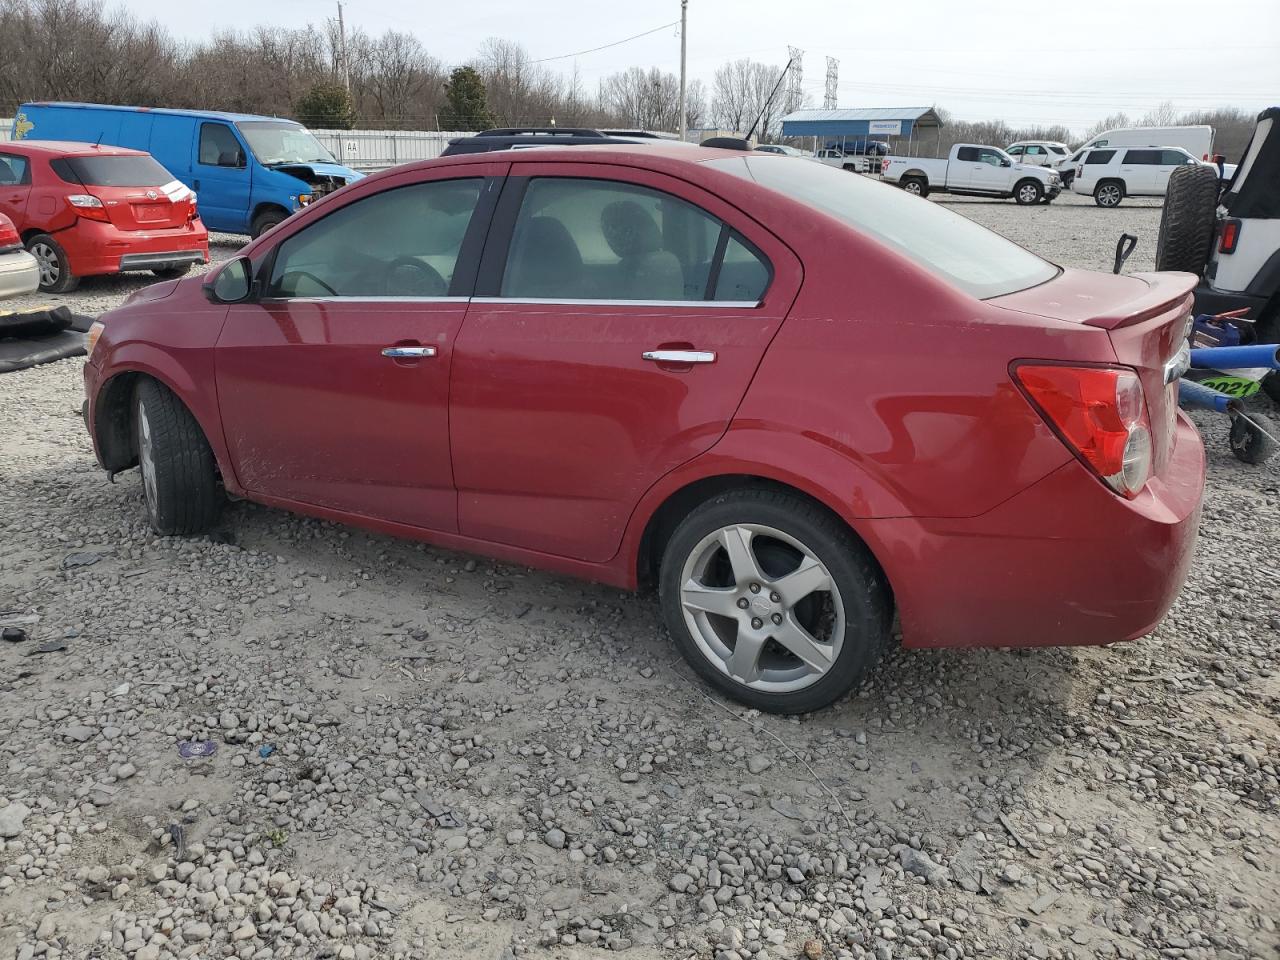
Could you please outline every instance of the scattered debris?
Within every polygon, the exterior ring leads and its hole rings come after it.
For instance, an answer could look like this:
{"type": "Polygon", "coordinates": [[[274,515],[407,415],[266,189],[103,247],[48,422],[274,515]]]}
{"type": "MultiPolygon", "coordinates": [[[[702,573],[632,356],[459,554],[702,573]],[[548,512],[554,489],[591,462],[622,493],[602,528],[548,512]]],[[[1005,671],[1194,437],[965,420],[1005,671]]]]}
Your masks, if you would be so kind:
{"type": "Polygon", "coordinates": [[[272,744],[263,744],[258,751],[258,756],[264,759],[272,755],[275,751],[275,746],[272,744]]]}
{"type": "Polygon", "coordinates": [[[63,569],[70,569],[89,566],[97,563],[110,554],[92,551],[84,551],[70,554],[64,557],[62,563],[63,569]]]}
{"type": "Polygon", "coordinates": [[[64,640],[51,640],[44,643],[26,652],[28,656],[46,654],[64,651],[68,648],[64,640]]]}
{"type": "Polygon", "coordinates": [[[216,753],[217,745],[215,741],[209,740],[184,741],[179,744],[178,753],[184,759],[211,757],[216,753]]]}
{"type": "Polygon", "coordinates": [[[14,643],[23,642],[31,638],[26,630],[19,627],[5,627],[0,632],[0,636],[5,642],[14,643]]]}

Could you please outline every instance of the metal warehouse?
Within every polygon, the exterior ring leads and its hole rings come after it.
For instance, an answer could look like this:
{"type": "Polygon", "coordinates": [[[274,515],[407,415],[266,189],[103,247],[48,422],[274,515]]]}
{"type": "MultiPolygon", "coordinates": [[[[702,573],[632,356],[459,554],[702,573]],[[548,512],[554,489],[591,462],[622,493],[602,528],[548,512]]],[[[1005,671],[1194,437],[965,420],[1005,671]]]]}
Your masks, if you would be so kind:
{"type": "Polygon", "coordinates": [[[897,139],[905,142],[906,152],[910,153],[917,144],[931,133],[935,144],[943,122],[933,108],[863,108],[859,109],[803,109],[791,113],[782,118],[782,137],[812,137],[821,142],[843,148],[848,140],[882,140],[897,139]]]}

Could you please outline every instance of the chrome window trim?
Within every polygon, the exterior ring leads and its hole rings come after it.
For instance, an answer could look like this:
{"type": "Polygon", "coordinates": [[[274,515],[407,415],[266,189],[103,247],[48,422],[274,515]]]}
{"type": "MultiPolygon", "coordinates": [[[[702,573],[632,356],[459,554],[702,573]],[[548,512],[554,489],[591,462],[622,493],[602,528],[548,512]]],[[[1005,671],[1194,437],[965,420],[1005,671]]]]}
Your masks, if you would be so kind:
{"type": "Polygon", "coordinates": [[[319,297],[265,297],[259,302],[284,303],[467,303],[472,299],[464,296],[448,297],[351,296],[323,296],[319,297]]]}
{"type": "Polygon", "coordinates": [[[473,297],[471,301],[475,303],[580,306],[626,306],[675,307],[701,309],[751,309],[758,308],[762,301],[665,300],[591,299],[496,297],[473,297]]]}

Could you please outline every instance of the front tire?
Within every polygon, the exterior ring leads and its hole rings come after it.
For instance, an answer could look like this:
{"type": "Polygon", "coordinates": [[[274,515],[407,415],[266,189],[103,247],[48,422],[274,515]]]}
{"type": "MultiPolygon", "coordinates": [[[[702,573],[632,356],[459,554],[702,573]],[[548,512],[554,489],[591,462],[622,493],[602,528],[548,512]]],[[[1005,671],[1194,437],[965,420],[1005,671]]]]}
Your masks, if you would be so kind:
{"type": "Polygon", "coordinates": [[[1044,188],[1038,180],[1032,179],[1026,179],[1016,184],[1014,190],[1014,197],[1017,205],[1034,205],[1040,203],[1044,196],[1044,188]]]}
{"type": "Polygon", "coordinates": [[[251,223],[251,237],[256,239],[285,220],[288,215],[285,211],[277,209],[268,209],[257,215],[251,223]]]}
{"type": "Polygon", "coordinates": [[[1113,208],[1119,206],[1125,195],[1124,185],[1118,181],[1112,180],[1101,181],[1095,188],[1094,197],[1096,205],[1106,208],[1113,208]]]}
{"type": "Polygon", "coordinates": [[[80,277],[74,275],[65,251],[54,238],[46,234],[38,234],[31,237],[27,243],[27,250],[39,263],[40,291],[48,293],[63,293],[73,291],[80,284],[80,277]]]}
{"type": "Polygon", "coordinates": [[[135,434],[148,521],[155,532],[165,536],[198,534],[207,530],[216,522],[223,500],[218,484],[214,458],[206,438],[192,414],[168,388],[151,379],[141,379],[135,392],[135,434]]]}
{"type": "Polygon", "coordinates": [[[891,604],[888,590],[870,554],[842,522],[814,504],[791,493],[757,489],[738,489],[721,494],[695,508],[674,531],[664,551],[660,574],[660,601],[667,627],[683,657],[704,680],[727,695],[751,707],[775,713],[802,713],[828,706],[860,682],[885,649],[890,635],[891,604]]]}

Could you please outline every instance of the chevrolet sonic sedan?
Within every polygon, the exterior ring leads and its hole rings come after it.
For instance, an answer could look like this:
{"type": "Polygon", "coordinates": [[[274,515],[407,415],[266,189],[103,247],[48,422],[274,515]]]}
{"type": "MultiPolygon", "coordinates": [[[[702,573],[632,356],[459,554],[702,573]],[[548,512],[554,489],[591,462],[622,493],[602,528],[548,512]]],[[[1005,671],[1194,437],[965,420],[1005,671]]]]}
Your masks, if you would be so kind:
{"type": "Polygon", "coordinates": [[[257,240],[209,277],[157,283],[100,319],[85,369],[86,419],[100,465],[113,473],[139,464],[148,518],[160,535],[197,534],[215,524],[224,495],[629,588],[655,582],[665,623],[685,658],[712,686],[758,709],[797,713],[828,705],[859,681],[896,631],[910,647],[1104,644],[1149,633],[1171,605],[1187,572],[1198,524],[1205,465],[1200,437],[1176,407],[1176,380],[1186,361],[1191,275],[1112,276],[1062,269],[930,201],[799,158],[715,149],[609,146],[463,155],[398,167],[336,191],[257,240]]]}

